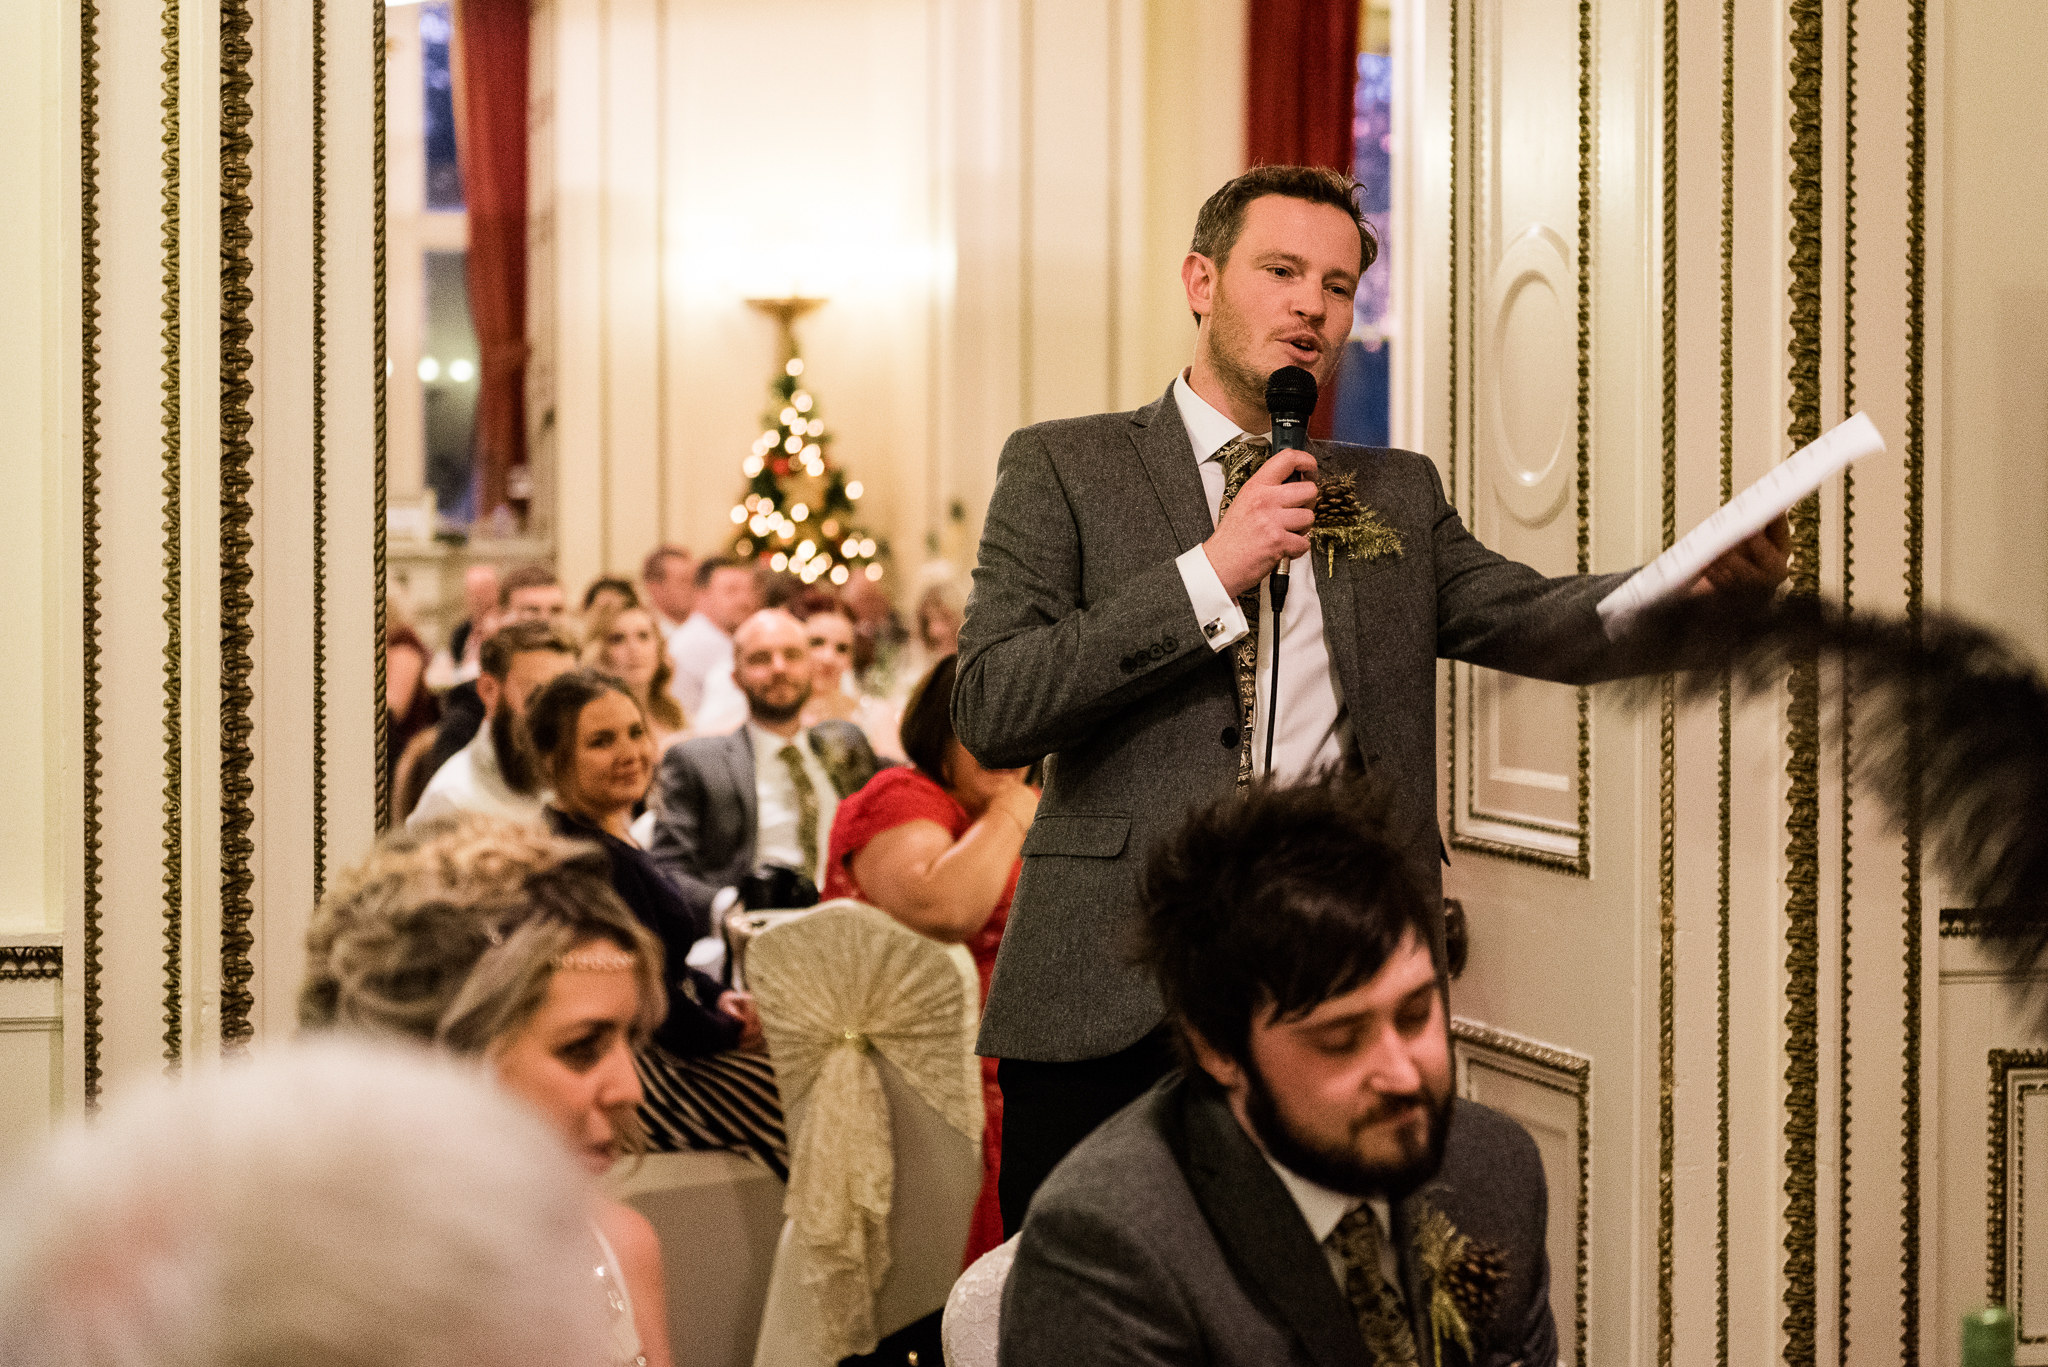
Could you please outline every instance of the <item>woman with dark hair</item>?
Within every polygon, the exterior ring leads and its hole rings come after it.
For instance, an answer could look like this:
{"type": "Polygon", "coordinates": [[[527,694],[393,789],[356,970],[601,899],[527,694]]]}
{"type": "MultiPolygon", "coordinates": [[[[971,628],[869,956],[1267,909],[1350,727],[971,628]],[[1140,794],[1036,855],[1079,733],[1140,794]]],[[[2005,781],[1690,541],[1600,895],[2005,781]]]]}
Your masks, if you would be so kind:
{"type": "Polygon", "coordinates": [[[555,834],[596,843],[608,858],[613,889],[638,920],[663,943],[668,962],[666,1019],[652,1042],[635,1060],[645,1096],[641,1112],[654,1152],[729,1148],[753,1155],[780,1177],[787,1176],[787,1145],[773,1071],[764,1053],[759,1015],[749,995],[726,990],[714,979],[686,964],[687,951],[710,930],[696,919],[674,886],[633,839],[630,830],[633,808],[649,784],[655,750],[639,703],[626,682],[593,670],[577,668],[548,682],[527,705],[526,727],[553,793],[544,817],[555,834]]]}
{"type": "Polygon", "coordinates": [[[901,762],[906,759],[899,737],[899,720],[895,708],[886,701],[860,692],[852,667],[858,627],[850,610],[834,596],[799,602],[797,614],[805,627],[813,665],[813,690],[801,718],[806,728],[826,720],[846,720],[861,729],[878,755],[901,762]]]}
{"type": "MultiPolygon", "coordinates": [[[[1026,770],[985,770],[956,739],[951,722],[951,700],[958,660],[949,654],[916,686],[906,707],[900,733],[912,767],[885,769],[839,804],[832,826],[824,897],[851,897],[878,907],[912,929],[943,942],[966,944],[976,962],[984,1001],[1016,882],[1024,837],[1034,817],[1039,794],[1024,781],[1026,770]]],[[[985,1175],[970,1232],[967,1262],[1003,1241],[996,1187],[1000,1156],[1002,1102],[993,1059],[983,1059],[985,1175]]]]}

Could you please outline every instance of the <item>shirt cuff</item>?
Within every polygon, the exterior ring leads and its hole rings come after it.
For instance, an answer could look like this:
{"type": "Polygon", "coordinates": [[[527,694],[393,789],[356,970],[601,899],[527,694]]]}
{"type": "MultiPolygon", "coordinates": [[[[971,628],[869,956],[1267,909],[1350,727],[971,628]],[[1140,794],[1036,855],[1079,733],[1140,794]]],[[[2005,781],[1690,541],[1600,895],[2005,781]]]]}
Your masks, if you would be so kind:
{"type": "Polygon", "coordinates": [[[1202,547],[1198,545],[1177,558],[1175,562],[1207,643],[1213,651],[1222,651],[1248,634],[1249,626],[1239,605],[1226,591],[1202,547]]]}

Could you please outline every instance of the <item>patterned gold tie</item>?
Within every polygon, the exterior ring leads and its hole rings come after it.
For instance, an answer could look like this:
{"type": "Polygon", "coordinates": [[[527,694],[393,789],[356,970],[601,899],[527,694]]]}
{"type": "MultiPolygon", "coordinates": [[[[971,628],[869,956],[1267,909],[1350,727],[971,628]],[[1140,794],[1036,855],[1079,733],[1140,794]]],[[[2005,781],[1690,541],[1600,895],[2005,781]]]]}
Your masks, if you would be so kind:
{"type": "Polygon", "coordinates": [[[1343,1218],[1323,1242],[1344,1266],[1344,1291],[1356,1315],[1363,1338],[1378,1367],[1414,1367],[1419,1359],[1413,1331],[1400,1301],[1381,1273],[1381,1230],[1371,1206],[1363,1202],[1343,1218]]]}
{"type": "MultiPolygon", "coordinates": [[[[1249,627],[1246,635],[1233,645],[1234,672],[1241,717],[1239,766],[1236,784],[1240,789],[1249,785],[1253,776],[1253,737],[1256,707],[1256,676],[1260,611],[1258,588],[1256,584],[1248,593],[1240,596],[1239,603],[1249,627]]],[[[1217,516],[1218,524],[1245,482],[1261,467],[1270,454],[1269,439],[1263,436],[1239,436],[1216,453],[1226,476],[1217,516]]]]}
{"type": "Polygon", "coordinates": [[[807,878],[817,876],[819,804],[816,790],[802,760],[801,751],[793,744],[787,744],[778,753],[778,758],[789,772],[798,802],[798,836],[805,863],[801,871],[807,878]]]}

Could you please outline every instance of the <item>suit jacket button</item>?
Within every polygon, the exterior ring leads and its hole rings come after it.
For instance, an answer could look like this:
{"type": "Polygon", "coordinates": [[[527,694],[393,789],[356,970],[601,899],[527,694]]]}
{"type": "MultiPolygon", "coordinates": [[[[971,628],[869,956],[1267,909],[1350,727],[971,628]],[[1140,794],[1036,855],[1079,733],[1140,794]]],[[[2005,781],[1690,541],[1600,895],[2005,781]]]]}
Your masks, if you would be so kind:
{"type": "Polygon", "coordinates": [[[1221,730],[1220,739],[1221,746],[1228,750],[1235,750],[1239,748],[1240,740],[1240,733],[1237,727],[1226,726],[1221,730]]]}

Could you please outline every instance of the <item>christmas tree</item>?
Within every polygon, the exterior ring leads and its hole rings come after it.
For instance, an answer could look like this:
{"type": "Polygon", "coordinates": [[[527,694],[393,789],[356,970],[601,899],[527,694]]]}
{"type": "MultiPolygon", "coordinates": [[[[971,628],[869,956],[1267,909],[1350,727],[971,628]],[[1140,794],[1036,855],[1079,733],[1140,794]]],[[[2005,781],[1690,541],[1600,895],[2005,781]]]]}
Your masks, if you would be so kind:
{"type": "Polygon", "coordinates": [[[745,498],[730,511],[736,530],[730,553],[746,563],[766,557],[772,570],[793,574],[806,584],[845,585],[854,573],[878,580],[883,572],[878,556],[887,550],[858,525],[855,505],[864,492],[860,481],[848,479],[829,456],[830,439],[814,396],[802,384],[805,365],[785,324],[787,360],[770,385],[770,405],[763,418],[764,428],[741,467],[748,482],[745,498]]]}

